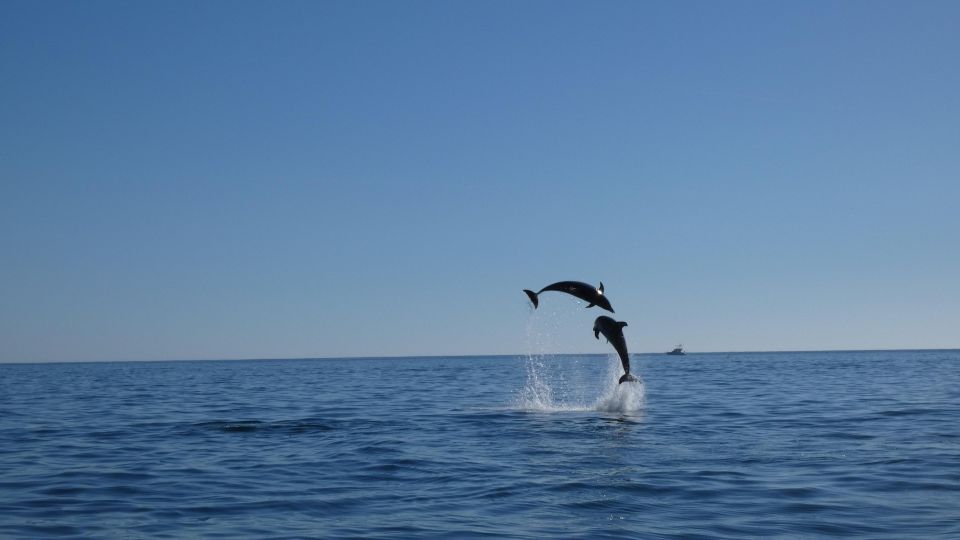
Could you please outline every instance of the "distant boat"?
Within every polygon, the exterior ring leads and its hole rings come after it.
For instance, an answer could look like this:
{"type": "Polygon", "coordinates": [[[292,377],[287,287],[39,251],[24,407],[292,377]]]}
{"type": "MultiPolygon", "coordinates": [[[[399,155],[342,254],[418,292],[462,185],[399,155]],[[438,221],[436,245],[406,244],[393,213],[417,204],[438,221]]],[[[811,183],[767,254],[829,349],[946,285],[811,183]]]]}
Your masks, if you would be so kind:
{"type": "Polygon", "coordinates": [[[668,355],[683,355],[687,354],[683,351],[682,343],[681,345],[679,345],[671,351],[666,353],[668,355]]]}

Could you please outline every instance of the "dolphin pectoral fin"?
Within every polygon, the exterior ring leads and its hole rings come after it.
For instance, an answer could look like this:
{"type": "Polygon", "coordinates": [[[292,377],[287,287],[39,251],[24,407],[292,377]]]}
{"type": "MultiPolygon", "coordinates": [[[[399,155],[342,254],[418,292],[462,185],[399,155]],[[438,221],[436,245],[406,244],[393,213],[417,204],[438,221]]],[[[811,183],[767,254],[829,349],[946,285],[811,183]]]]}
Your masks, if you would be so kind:
{"type": "Polygon", "coordinates": [[[538,298],[537,293],[532,292],[534,291],[524,289],[523,291],[525,292],[533,304],[535,310],[538,306],[538,298]]]}
{"type": "Polygon", "coordinates": [[[590,304],[586,306],[586,308],[590,308],[595,306],[595,304],[594,303],[590,303],[590,304]]]}

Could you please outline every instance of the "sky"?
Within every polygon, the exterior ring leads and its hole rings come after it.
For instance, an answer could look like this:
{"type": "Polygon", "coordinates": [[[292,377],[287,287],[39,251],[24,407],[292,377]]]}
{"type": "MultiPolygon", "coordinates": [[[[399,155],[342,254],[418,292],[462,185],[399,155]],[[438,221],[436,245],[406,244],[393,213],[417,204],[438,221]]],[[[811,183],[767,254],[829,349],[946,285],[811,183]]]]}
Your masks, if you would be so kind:
{"type": "Polygon", "coordinates": [[[0,362],[502,354],[529,352],[532,328],[552,327],[549,352],[609,353],[589,330],[600,311],[559,293],[545,293],[535,313],[521,290],[568,279],[604,284],[633,352],[665,351],[682,342],[689,351],[960,348],[960,2],[529,1],[45,2],[1,1],[0,18],[0,362]]]}

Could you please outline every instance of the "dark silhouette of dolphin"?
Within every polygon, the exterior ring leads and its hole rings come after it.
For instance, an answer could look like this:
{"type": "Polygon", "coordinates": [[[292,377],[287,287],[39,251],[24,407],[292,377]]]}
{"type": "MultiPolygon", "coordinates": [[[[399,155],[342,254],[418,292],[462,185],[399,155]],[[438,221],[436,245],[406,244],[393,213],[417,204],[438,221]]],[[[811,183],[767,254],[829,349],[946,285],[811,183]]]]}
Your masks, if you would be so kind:
{"type": "Polygon", "coordinates": [[[616,321],[612,318],[607,316],[599,316],[595,321],[593,329],[596,340],[601,332],[605,337],[613,346],[620,358],[625,374],[619,379],[619,383],[638,380],[630,374],[629,354],[622,328],[629,325],[625,322],[616,321]]]}
{"type": "Polygon", "coordinates": [[[524,289],[524,291],[530,299],[536,309],[538,306],[538,294],[548,291],[554,291],[565,292],[583,300],[588,302],[587,309],[596,305],[613,313],[615,313],[609,301],[603,294],[604,288],[602,283],[596,288],[584,282],[572,281],[562,281],[547,286],[536,293],[530,290],[524,289]]]}

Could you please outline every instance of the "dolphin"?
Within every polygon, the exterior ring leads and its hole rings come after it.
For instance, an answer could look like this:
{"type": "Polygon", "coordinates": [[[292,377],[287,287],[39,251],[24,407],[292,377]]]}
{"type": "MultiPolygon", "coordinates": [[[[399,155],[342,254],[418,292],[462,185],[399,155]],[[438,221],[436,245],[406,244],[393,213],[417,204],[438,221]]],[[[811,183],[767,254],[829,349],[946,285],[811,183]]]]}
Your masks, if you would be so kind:
{"type": "Polygon", "coordinates": [[[586,283],[575,281],[561,281],[547,286],[535,293],[530,290],[524,289],[524,291],[530,299],[536,309],[538,306],[538,294],[548,291],[554,291],[565,292],[583,300],[588,302],[587,309],[596,305],[612,313],[615,313],[609,301],[604,295],[604,289],[602,281],[597,289],[586,283]]]}
{"type": "Polygon", "coordinates": [[[630,374],[629,354],[623,333],[622,328],[628,325],[626,322],[616,321],[612,318],[607,316],[599,316],[595,321],[593,329],[596,339],[599,339],[600,332],[604,335],[608,342],[612,344],[619,356],[625,373],[619,380],[619,383],[639,380],[630,374]]]}

